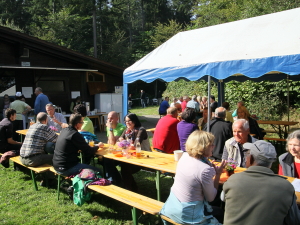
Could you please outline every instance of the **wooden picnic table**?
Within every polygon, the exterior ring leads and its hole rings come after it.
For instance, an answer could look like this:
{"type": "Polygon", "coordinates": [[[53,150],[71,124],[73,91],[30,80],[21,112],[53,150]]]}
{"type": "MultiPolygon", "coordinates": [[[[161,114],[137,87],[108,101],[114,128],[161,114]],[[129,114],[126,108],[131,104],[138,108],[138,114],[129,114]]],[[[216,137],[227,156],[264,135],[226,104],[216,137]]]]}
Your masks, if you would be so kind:
{"type": "MultiPolygon", "coordinates": [[[[133,156],[129,158],[123,157],[118,157],[114,154],[108,152],[108,145],[106,144],[96,152],[96,155],[101,155],[107,158],[127,163],[153,169],[156,170],[156,180],[157,198],[160,202],[160,175],[162,171],[174,174],[176,173],[177,162],[174,159],[174,155],[157,152],[142,151],[143,155],[140,159],[133,156]]],[[[227,173],[222,173],[219,183],[224,184],[229,177],[225,174],[227,173]]],[[[244,171],[247,169],[245,168],[238,167],[235,169],[235,173],[239,173],[244,171]]],[[[297,199],[297,204],[300,205],[300,192],[295,192],[297,199]]],[[[288,182],[292,182],[295,178],[291,177],[287,177],[288,182]]]]}
{"type": "MultiPolygon", "coordinates": [[[[156,152],[142,151],[142,156],[143,157],[139,158],[133,156],[129,158],[123,157],[118,157],[114,154],[110,153],[108,153],[108,145],[106,144],[96,152],[96,155],[100,155],[105,157],[106,158],[116,160],[122,162],[128,163],[156,170],[156,180],[157,198],[160,202],[160,178],[161,172],[166,172],[174,174],[176,173],[177,162],[174,160],[174,156],[172,154],[168,154],[156,152]]],[[[133,149],[131,152],[134,151],[133,149]]]]}
{"type": "Polygon", "coordinates": [[[257,120],[257,123],[260,124],[264,124],[271,125],[274,130],[279,136],[282,139],[286,139],[288,135],[289,127],[290,126],[298,124],[300,122],[286,121],[271,121],[261,120],[257,120]]]}

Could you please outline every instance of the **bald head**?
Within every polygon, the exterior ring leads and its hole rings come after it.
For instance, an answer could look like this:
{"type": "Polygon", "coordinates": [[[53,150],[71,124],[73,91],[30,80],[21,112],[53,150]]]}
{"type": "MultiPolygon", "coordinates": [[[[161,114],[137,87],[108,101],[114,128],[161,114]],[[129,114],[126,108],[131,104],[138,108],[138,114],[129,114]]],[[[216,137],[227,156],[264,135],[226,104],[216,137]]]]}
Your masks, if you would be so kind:
{"type": "Polygon", "coordinates": [[[44,124],[47,123],[47,118],[48,118],[46,113],[45,112],[41,112],[37,114],[37,121],[44,124]]]}
{"type": "Polygon", "coordinates": [[[178,114],[178,111],[176,107],[169,107],[167,110],[167,114],[170,115],[172,115],[172,117],[177,118],[178,114]]]}
{"type": "Polygon", "coordinates": [[[114,111],[112,111],[108,114],[107,119],[107,121],[114,124],[117,124],[118,122],[119,116],[118,118],[118,113],[114,111]]]}
{"type": "Polygon", "coordinates": [[[223,107],[218,107],[215,111],[215,117],[222,118],[220,119],[225,119],[226,115],[226,109],[223,107]]]}

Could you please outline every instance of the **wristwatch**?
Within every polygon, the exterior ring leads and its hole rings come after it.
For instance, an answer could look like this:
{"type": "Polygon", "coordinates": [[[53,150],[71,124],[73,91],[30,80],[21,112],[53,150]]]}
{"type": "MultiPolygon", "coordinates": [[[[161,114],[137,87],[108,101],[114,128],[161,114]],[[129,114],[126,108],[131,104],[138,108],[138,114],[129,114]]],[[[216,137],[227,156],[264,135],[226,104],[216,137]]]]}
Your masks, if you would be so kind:
{"type": "Polygon", "coordinates": [[[110,128],[109,131],[113,132],[113,128],[110,128]]]}

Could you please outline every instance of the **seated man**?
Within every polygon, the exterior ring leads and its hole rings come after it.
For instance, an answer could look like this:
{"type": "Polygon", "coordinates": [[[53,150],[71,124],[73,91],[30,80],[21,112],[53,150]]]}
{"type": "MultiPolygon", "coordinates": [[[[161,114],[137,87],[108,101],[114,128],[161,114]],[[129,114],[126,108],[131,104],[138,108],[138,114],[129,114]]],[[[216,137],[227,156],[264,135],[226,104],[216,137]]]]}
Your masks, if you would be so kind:
{"type": "MultiPolygon", "coordinates": [[[[119,138],[122,134],[126,127],[122,124],[118,122],[119,118],[117,113],[114,111],[112,111],[108,114],[107,119],[106,128],[108,140],[108,144],[111,145],[115,145],[119,138]]],[[[107,179],[111,181],[116,185],[121,186],[122,182],[122,179],[120,174],[116,167],[118,164],[115,160],[107,159],[108,158],[103,158],[103,164],[106,170],[106,175],[107,179]]]]}
{"type": "Polygon", "coordinates": [[[60,174],[67,176],[78,174],[81,169],[87,168],[92,169],[96,171],[101,171],[97,168],[87,164],[83,164],[79,163],[78,152],[80,149],[85,156],[85,158],[89,157],[89,158],[93,157],[99,146],[97,144],[93,147],[89,146],[85,141],[82,135],[77,131],[81,129],[83,122],[84,124],[82,115],[78,114],[71,114],[69,122],[69,127],[62,130],[57,140],[54,153],[53,160],[53,166],[56,171],[60,174]]]}
{"type": "Polygon", "coordinates": [[[238,119],[233,123],[232,127],[233,133],[233,137],[226,141],[225,144],[223,151],[222,160],[227,160],[230,158],[236,161],[237,162],[239,167],[245,167],[246,165],[246,153],[248,150],[243,148],[243,144],[247,142],[252,143],[256,142],[258,140],[256,139],[250,135],[249,128],[249,124],[247,120],[243,119],[238,119]]]}
{"type": "Polygon", "coordinates": [[[243,172],[232,175],[224,184],[221,199],[226,201],[225,216],[223,225],[243,225],[264,224],[280,225],[284,224],[293,225],[300,224],[300,214],[296,202],[295,190],[289,181],[284,177],[275,174],[271,169],[272,162],[276,161],[276,151],[273,145],[265,141],[257,141],[253,143],[245,143],[242,148],[249,149],[246,164],[247,170],[243,172]]]}
{"type": "Polygon", "coordinates": [[[48,122],[47,124],[49,127],[52,126],[56,128],[58,133],[64,128],[69,126],[68,125],[64,116],[60,113],[55,112],[55,108],[52,103],[51,105],[50,103],[46,105],[46,111],[48,115],[48,122]]]}
{"type": "Polygon", "coordinates": [[[13,123],[12,123],[16,118],[16,110],[9,108],[5,110],[6,119],[5,117],[0,123],[0,152],[3,153],[8,153],[3,155],[2,154],[1,161],[0,159],[2,165],[7,168],[9,167],[9,157],[7,156],[14,156],[19,155],[20,149],[22,145],[22,143],[13,140],[13,123]]]}
{"type": "Polygon", "coordinates": [[[174,150],[176,150],[180,149],[180,144],[178,135],[177,130],[177,125],[179,122],[178,118],[177,120],[178,113],[177,108],[173,107],[171,107],[167,109],[167,115],[159,120],[156,126],[156,127],[153,138],[153,146],[157,151],[165,153],[173,153],[174,150]]]}
{"type": "Polygon", "coordinates": [[[20,153],[20,160],[24,165],[33,167],[42,165],[43,164],[52,164],[52,160],[53,156],[52,154],[47,154],[48,149],[47,143],[49,142],[52,144],[56,142],[58,135],[52,130],[47,126],[47,122],[48,118],[47,114],[43,112],[39,112],[37,116],[37,123],[30,126],[25,137],[24,142],[21,148],[20,153]]]}
{"type": "Polygon", "coordinates": [[[165,97],[165,100],[161,102],[160,106],[159,107],[159,115],[166,115],[167,113],[167,109],[170,107],[168,101],[169,101],[169,97],[165,97]]]}

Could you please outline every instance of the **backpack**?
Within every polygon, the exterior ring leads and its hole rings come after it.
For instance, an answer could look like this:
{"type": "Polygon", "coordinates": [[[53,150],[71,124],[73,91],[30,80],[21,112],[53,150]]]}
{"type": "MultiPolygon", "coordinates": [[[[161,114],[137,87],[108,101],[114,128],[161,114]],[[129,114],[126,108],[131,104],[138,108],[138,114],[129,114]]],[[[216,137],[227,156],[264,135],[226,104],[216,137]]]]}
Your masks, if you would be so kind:
{"type": "Polygon", "coordinates": [[[89,201],[91,197],[91,193],[88,191],[87,187],[89,184],[90,183],[99,178],[97,177],[101,178],[101,177],[98,173],[91,169],[82,169],[80,173],[74,177],[72,181],[74,193],[73,191],[73,203],[79,206],[83,205],[86,201],[89,201]]]}

